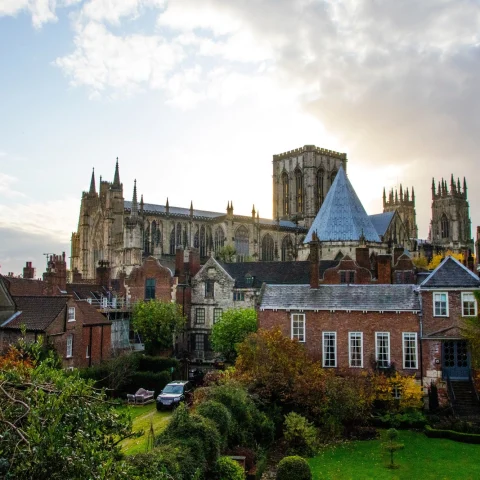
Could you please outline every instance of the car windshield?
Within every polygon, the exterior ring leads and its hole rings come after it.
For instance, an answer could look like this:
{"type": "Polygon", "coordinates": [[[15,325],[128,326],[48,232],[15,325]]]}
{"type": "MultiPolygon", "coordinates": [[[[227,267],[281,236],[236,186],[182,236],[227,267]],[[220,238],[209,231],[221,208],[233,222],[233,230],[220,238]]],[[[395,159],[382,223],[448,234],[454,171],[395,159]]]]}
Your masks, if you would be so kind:
{"type": "Polygon", "coordinates": [[[179,394],[183,393],[183,386],[181,385],[168,385],[163,389],[162,393],[165,394],[179,394]]]}

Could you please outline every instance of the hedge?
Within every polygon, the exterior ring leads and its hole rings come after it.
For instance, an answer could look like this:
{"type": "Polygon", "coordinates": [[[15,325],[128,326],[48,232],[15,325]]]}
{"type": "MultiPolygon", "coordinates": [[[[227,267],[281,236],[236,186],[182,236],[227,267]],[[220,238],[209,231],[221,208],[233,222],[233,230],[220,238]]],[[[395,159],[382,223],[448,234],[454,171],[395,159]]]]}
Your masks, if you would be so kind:
{"type": "Polygon", "coordinates": [[[147,390],[153,390],[155,397],[157,396],[167,383],[171,382],[171,375],[169,371],[164,371],[156,373],[148,371],[143,372],[142,371],[133,373],[122,386],[119,393],[125,395],[128,393],[135,393],[138,389],[143,388],[147,390]]]}
{"type": "Polygon", "coordinates": [[[176,358],[171,358],[155,356],[143,355],[138,355],[138,371],[162,372],[168,370],[169,372],[171,368],[178,369],[179,367],[179,362],[176,358]]]}
{"type": "Polygon", "coordinates": [[[451,430],[443,430],[435,429],[427,425],[425,428],[425,433],[427,437],[432,438],[444,438],[459,442],[465,443],[476,444],[480,444],[480,434],[464,433],[451,430]]]}

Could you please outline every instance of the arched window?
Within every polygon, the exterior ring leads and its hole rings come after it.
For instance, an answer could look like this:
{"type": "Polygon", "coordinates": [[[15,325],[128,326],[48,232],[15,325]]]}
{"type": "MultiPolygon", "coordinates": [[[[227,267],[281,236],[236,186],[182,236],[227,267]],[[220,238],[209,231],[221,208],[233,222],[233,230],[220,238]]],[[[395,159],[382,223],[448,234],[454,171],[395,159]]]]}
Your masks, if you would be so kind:
{"type": "Polygon", "coordinates": [[[150,227],[147,222],[144,228],[144,253],[145,255],[149,255],[151,253],[150,248],[150,227]]]}
{"type": "Polygon", "coordinates": [[[281,246],[281,260],[284,261],[289,261],[292,259],[293,255],[293,246],[291,238],[288,234],[283,238],[281,246]]]}
{"type": "Polygon", "coordinates": [[[154,247],[158,245],[157,239],[157,235],[158,233],[156,221],[154,219],[151,224],[151,244],[152,254],[153,252],[154,247]]]}
{"type": "Polygon", "coordinates": [[[299,213],[303,212],[303,176],[301,170],[297,168],[295,171],[295,175],[296,195],[296,212],[299,213]]]}
{"type": "Polygon", "coordinates": [[[337,172],[337,170],[336,172],[335,170],[331,172],[330,177],[330,186],[333,185],[337,172]]]}
{"type": "Polygon", "coordinates": [[[217,253],[224,245],[225,240],[225,236],[224,231],[222,227],[218,226],[215,231],[214,238],[214,251],[217,253]]]}
{"type": "Polygon", "coordinates": [[[289,212],[289,182],[288,175],[285,171],[282,175],[282,192],[283,214],[288,216],[289,212]]]}
{"type": "Polygon", "coordinates": [[[441,218],[441,238],[449,238],[449,222],[447,217],[445,213],[444,213],[441,218]]]}
{"type": "Polygon", "coordinates": [[[171,231],[170,238],[170,246],[169,251],[170,255],[175,255],[176,250],[175,235],[175,226],[173,226],[171,231]]]}
{"type": "Polygon", "coordinates": [[[181,246],[182,244],[182,227],[180,223],[177,223],[176,230],[176,246],[181,246]]]}
{"type": "Polygon", "coordinates": [[[316,182],[317,198],[317,210],[319,210],[323,203],[324,199],[324,172],[323,168],[320,168],[317,172],[316,182]]]}
{"type": "Polygon", "coordinates": [[[242,225],[236,230],[235,235],[235,248],[237,256],[237,261],[245,261],[245,259],[249,254],[249,237],[248,230],[242,225]]]}
{"type": "Polygon", "coordinates": [[[261,260],[264,261],[273,261],[274,259],[274,241],[271,235],[267,234],[263,237],[261,247],[261,260]]]}
{"type": "Polygon", "coordinates": [[[200,229],[200,255],[201,257],[205,257],[206,255],[206,232],[205,227],[203,224],[200,229]]]}

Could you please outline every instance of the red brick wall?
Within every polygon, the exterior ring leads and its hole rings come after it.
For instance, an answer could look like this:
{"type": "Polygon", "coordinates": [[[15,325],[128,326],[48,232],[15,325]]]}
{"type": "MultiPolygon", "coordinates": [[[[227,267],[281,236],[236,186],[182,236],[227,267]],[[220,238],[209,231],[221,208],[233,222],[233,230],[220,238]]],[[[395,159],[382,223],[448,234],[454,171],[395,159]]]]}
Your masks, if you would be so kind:
{"type": "Polygon", "coordinates": [[[427,291],[421,292],[422,298],[423,322],[423,333],[425,337],[434,333],[436,337],[453,338],[457,338],[461,337],[460,328],[462,324],[462,316],[461,291],[452,291],[448,292],[448,317],[435,317],[433,310],[433,292],[427,291]]]}
{"type": "Polygon", "coordinates": [[[171,301],[173,278],[169,269],[161,265],[158,260],[153,257],[148,257],[144,262],[142,266],[134,269],[131,273],[126,282],[129,287],[132,302],[145,299],[145,282],[147,278],[153,278],[156,280],[155,285],[155,299],[167,302],[171,301]]]}
{"type": "Polygon", "coordinates": [[[98,364],[111,356],[111,325],[103,325],[91,326],[87,325],[83,327],[82,337],[83,357],[78,359],[82,366],[86,367],[98,364]],[[90,358],[86,358],[87,346],[90,345],[90,358]]]}
{"type": "MultiPolygon", "coordinates": [[[[375,332],[390,332],[390,357],[397,370],[410,375],[415,374],[420,378],[420,368],[416,370],[403,370],[402,332],[414,332],[419,333],[419,317],[412,313],[386,313],[372,312],[364,313],[355,311],[350,313],[339,311],[334,312],[322,311],[317,312],[307,311],[305,315],[306,327],[306,340],[305,345],[312,358],[316,360],[322,360],[322,332],[337,332],[337,365],[339,369],[349,369],[348,346],[348,332],[363,332],[363,368],[371,368],[375,355],[375,332]]],[[[259,320],[259,328],[270,328],[279,327],[285,335],[291,337],[291,316],[292,312],[267,310],[258,312],[259,320]]],[[[418,344],[418,367],[420,367],[419,343],[418,344]]]]}
{"type": "MultiPolygon", "coordinates": [[[[355,284],[368,284],[372,283],[372,277],[370,271],[364,268],[358,266],[356,262],[347,256],[339,262],[338,266],[328,269],[324,273],[323,284],[340,284],[340,271],[345,270],[351,271],[355,271],[355,284]]],[[[347,276],[346,282],[349,283],[348,274],[347,276]]]]}

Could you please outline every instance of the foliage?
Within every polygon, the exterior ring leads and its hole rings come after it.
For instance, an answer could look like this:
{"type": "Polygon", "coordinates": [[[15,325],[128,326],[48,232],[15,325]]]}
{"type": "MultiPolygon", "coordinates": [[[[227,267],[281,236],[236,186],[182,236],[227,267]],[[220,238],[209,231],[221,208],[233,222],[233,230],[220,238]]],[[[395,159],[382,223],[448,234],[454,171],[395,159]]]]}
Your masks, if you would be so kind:
{"type": "Polygon", "coordinates": [[[464,255],[461,253],[456,253],[450,250],[448,250],[445,252],[434,255],[433,256],[429,264],[428,263],[428,268],[429,270],[433,270],[438,267],[438,266],[443,260],[445,257],[450,256],[456,259],[462,263],[463,263],[464,259],[464,255]]]}
{"type": "Polygon", "coordinates": [[[231,245],[225,245],[224,247],[220,248],[216,254],[216,258],[220,261],[224,263],[230,263],[234,262],[235,258],[236,252],[235,248],[231,245]]]}
{"type": "Polygon", "coordinates": [[[284,458],[279,462],[277,471],[276,480],[312,480],[312,473],[308,464],[306,460],[299,456],[289,456],[284,458]]]}
{"type": "Polygon", "coordinates": [[[383,415],[377,417],[380,422],[380,426],[384,427],[405,428],[422,428],[426,423],[426,419],[424,415],[420,410],[416,409],[408,410],[402,413],[396,412],[388,412],[383,415]]]}
{"type": "Polygon", "coordinates": [[[414,409],[422,407],[422,402],[423,396],[422,387],[416,383],[414,376],[403,376],[396,372],[391,376],[380,374],[375,375],[373,379],[375,386],[375,397],[377,401],[380,401],[384,409],[390,412],[403,412],[407,410],[414,409]],[[399,398],[396,398],[395,391],[399,392],[399,398]]]}
{"type": "Polygon", "coordinates": [[[414,257],[413,256],[412,261],[415,266],[419,269],[427,269],[428,267],[429,262],[427,258],[425,256],[421,255],[422,256],[414,257]]]}
{"type": "Polygon", "coordinates": [[[232,425],[232,417],[230,411],[221,403],[214,401],[206,401],[196,406],[196,413],[214,422],[223,440],[224,446],[228,440],[228,436],[232,425]]]}
{"type": "Polygon", "coordinates": [[[425,434],[430,438],[443,438],[452,440],[457,442],[473,444],[480,444],[480,434],[470,433],[461,432],[453,430],[435,429],[427,425],[425,428],[425,434]]]}
{"type": "Polygon", "coordinates": [[[438,419],[438,421],[434,422],[432,426],[436,429],[441,430],[449,430],[462,433],[470,433],[480,435],[480,425],[474,421],[467,420],[456,417],[443,417],[438,419]]]}
{"type": "Polygon", "coordinates": [[[212,421],[199,415],[190,413],[185,405],[180,405],[174,413],[170,422],[157,439],[157,445],[169,443],[173,440],[192,441],[197,441],[199,444],[192,446],[190,443],[189,447],[197,450],[197,456],[202,457],[199,466],[203,466],[204,471],[213,466],[218,458],[220,450],[220,434],[212,421]]]}
{"type": "Polygon", "coordinates": [[[120,460],[119,441],[131,434],[131,422],[126,415],[118,412],[106,403],[104,393],[93,388],[92,383],[80,378],[78,372],[67,372],[56,368],[56,359],[50,356],[42,362],[36,361],[41,347],[30,346],[30,359],[21,359],[22,351],[10,351],[1,359],[0,382],[0,457],[4,470],[0,472],[0,478],[13,479],[48,478],[52,480],[58,479],[109,478],[125,478],[127,464],[120,460]]]}
{"type": "Polygon", "coordinates": [[[217,462],[214,471],[215,479],[222,480],[245,480],[245,473],[242,467],[234,460],[228,457],[220,457],[217,462]]]}
{"type": "Polygon", "coordinates": [[[389,468],[393,469],[399,467],[394,462],[394,453],[399,450],[404,448],[404,445],[398,442],[398,431],[392,427],[391,429],[387,430],[386,435],[387,439],[385,443],[384,442],[383,447],[390,455],[390,461],[389,468]]]}
{"type": "Polygon", "coordinates": [[[166,350],[172,347],[174,336],[183,330],[186,320],[182,312],[182,307],[174,303],[153,300],[147,301],[139,301],[134,306],[132,314],[132,326],[141,336],[144,342],[147,352],[153,352],[166,350]]]}
{"type": "Polygon", "coordinates": [[[211,343],[215,351],[224,355],[227,361],[233,361],[237,354],[237,346],[246,338],[249,333],[257,331],[257,316],[256,311],[252,308],[247,308],[243,309],[231,309],[225,310],[218,321],[212,326],[211,343]]]}
{"type": "Polygon", "coordinates": [[[170,371],[172,367],[176,371],[180,365],[179,361],[175,358],[164,357],[158,356],[142,355],[138,355],[138,370],[141,371],[157,372],[170,371]]]}
{"type": "Polygon", "coordinates": [[[318,435],[317,430],[312,423],[308,422],[306,418],[298,414],[292,412],[285,416],[284,429],[284,436],[288,444],[289,453],[293,455],[299,455],[307,457],[313,456],[315,453],[317,445],[317,439],[318,435]]]}
{"type": "MultiPolygon", "coordinates": [[[[471,362],[474,369],[480,372],[480,319],[477,315],[476,317],[467,317],[463,318],[464,322],[464,327],[462,331],[463,336],[468,340],[471,358],[471,362]]],[[[475,291],[474,294],[478,305],[480,305],[480,291],[475,291]]],[[[480,379],[480,373],[479,374],[479,381],[480,379]]]]}
{"type": "Polygon", "coordinates": [[[252,471],[255,467],[257,456],[256,452],[252,449],[247,447],[240,446],[236,446],[236,447],[229,449],[224,452],[226,455],[233,456],[241,456],[245,457],[245,468],[247,472],[252,471]]]}
{"type": "Polygon", "coordinates": [[[118,393],[125,397],[129,393],[134,393],[141,388],[154,391],[154,397],[156,397],[165,386],[168,383],[172,381],[171,373],[169,371],[157,372],[159,373],[149,372],[135,372],[123,386],[118,393]]]}
{"type": "Polygon", "coordinates": [[[178,448],[168,445],[162,445],[146,453],[142,453],[135,455],[129,456],[127,460],[130,467],[130,478],[141,480],[169,480],[172,478],[178,478],[181,474],[181,470],[179,461],[178,448]]]}

